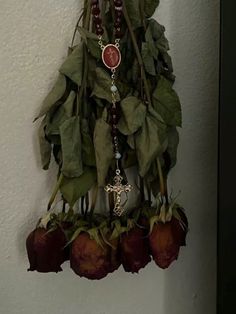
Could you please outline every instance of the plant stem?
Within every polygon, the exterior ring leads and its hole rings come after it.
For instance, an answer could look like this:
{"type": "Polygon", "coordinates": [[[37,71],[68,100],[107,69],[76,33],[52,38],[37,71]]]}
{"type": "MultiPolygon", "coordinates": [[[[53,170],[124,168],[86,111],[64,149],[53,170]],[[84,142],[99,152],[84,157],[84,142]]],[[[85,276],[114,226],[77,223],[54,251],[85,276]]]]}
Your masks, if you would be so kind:
{"type": "Polygon", "coordinates": [[[47,209],[48,211],[50,210],[52,205],[54,202],[57,194],[60,188],[62,181],[64,177],[62,173],[61,173],[54,189],[51,197],[49,201],[47,209]]]}
{"type": "Polygon", "coordinates": [[[71,43],[71,49],[73,47],[75,39],[76,34],[78,30],[78,27],[84,15],[84,11],[83,11],[80,16],[76,24],[73,35],[71,43]]]}
{"type": "MultiPolygon", "coordinates": [[[[78,93],[77,100],[76,112],[76,116],[78,116],[80,112],[80,106],[83,96],[84,92],[86,88],[88,71],[88,66],[87,49],[85,44],[83,42],[83,49],[84,63],[83,76],[81,85],[78,93]]],[[[84,15],[83,25],[86,30],[89,30],[90,26],[90,22],[91,6],[91,0],[85,1],[84,4],[85,6],[87,3],[86,13],[85,17],[84,15]]]]}
{"type": "Polygon", "coordinates": [[[123,4],[123,11],[124,17],[126,21],[130,34],[133,44],[134,48],[138,61],[139,65],[141,69],[141,73],[143,74],[143,80],[145,92],[149,106],[152,102],[147,79],[146,76],[143,62],[136,39],[129,16],[124,2],[123,4]]]}
{"type": "Polygon", "coordinates": [[[165,197],[165,185],[163,173],[161,165],[160,160],[161,159],[157,158],[157,162],[158,172],[160,184],[160,192],[162,197],[165,197]]]}

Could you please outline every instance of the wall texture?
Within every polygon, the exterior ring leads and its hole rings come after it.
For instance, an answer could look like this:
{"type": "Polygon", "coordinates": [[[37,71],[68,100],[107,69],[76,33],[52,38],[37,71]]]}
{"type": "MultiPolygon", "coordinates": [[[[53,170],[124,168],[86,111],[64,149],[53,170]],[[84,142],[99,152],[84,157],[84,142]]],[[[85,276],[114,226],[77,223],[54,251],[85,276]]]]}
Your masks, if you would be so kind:
{"type": "Polygon", "coordinates": [[[66,54],[75,22],[79,13],[80,5],[79,0],[23,0],[0,0],[0,145],[0,279],[0,314],[7,314],[144,314],[215,314],[216,229],[216,176],[217,142],[218,72],[219,0],[181,0],[177,1],[163,0],[156,15],[157,19],[166,26],[177,77],[176,87],[182,100],[184,124],[181,133],[181,141],[178,165],[171,175],[170,187],[177,193],[181,190],[180,200],[186,207],[189,217],[191,229],[188,240],[188,247],[182,251],[179,261],[168,270],[164,272],[151,264],[137,276],[125,274],[122,270],[100,282],[91,282],[77,278],[66,265],[64,272],[59,275],[43,275],[25,272],[28,266],[25,250],[25,238],[44,209],[54,180],[54,173],[53,169],[47,174],[40,169],[36,136],[36,127],[32,122],[34,116],[56,76],[56,71],[66,54]]]}

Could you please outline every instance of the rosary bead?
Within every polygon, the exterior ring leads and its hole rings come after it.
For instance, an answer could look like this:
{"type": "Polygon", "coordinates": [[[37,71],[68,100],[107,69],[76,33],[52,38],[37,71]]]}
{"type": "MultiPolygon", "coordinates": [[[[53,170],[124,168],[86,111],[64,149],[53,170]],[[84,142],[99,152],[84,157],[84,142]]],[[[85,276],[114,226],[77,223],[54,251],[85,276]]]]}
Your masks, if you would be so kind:
{"type": "Polygon", "coordinates": [[[118,121],[118,119],[116,115],[115,115],[111,117],[111,121],[113,125],[117,125],[118,121]]]}
{"type": "Polygon", "coordinates": [[[116,29],[115,34],[116,38],[121,38],[123,35],[122,31],[120,29],[116,29]]]}
{"type": "Polygon", "coordinates": [[[118,88],[114,85],[111,86],[111,91],[112,93],[116,93],[118,89],[116,89],[118,88]]]}
{"type": "Polygon", "coordinates": [[[115,22],[114,24],[116,28],[119,28],[121,26],[121,22],[115,22]]]}
{"type": "Polygon", "coordinates": [[[94,24],[97,25],[101,25],[102,23],[102,22],[101,18],[98,17],[94,17],[93,20],[94,24]]]}
{"type": "Polygon", "coordinates": [[[117,115],[117,108],[111,108],[110,110],[110,114],[113,115],[117,115]]]}
{"type": "Polygon", "coordinates": [[[115,20],[115,22],[121,24],[121,17],[116,17],[115,20]]]}
{"type": "Polygon", "coordinates": [[[98,5],[98,0],[92,0],[91,3],[92,7],[94,5],[98,5]]]}
{"type": "Polygon", "coordinates": [[[104,31],[103,28],[100,27],[96,29],[96,34],[99,35],[103,35],[104,31]]]}
{"type": "Polygon", "coordinates": [[[121,156],[120,152],[116,152],[115,155],[115,159],[120,160],[122,156],[121,156]]]}
{"type": "Polygon", "coordinates": [[[113,137],[117,136],[117,129],[112,129],[111,134],[113,137]]]}
{"type": "Polygon", "coordinates": [[[115,7],[118,7],[122,6],[123,2],[122,0],[114,0],[114,3],[115,7]]]}
{"type": "Polygon", "coordinates": [[[96,16],[98,16],[100,14],[100,10],[98,6],[95,6],[92,10],[92,14],[96,16]]]}
{"type": "Polygon", "coordinates": [[[116,19],[119,18],[121,18],[123,14],[122,11],[118,10],[115,10],[115,15],[116,19]]]}

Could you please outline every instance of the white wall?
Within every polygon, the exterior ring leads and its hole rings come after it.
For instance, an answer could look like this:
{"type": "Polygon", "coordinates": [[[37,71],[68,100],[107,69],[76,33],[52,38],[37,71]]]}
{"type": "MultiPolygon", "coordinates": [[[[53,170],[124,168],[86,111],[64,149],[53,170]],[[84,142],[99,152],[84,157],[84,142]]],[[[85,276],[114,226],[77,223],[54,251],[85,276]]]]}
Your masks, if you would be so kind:
{"type": "Polygon", "coordinates": [[[0,180],[1,184],[0,195],[0,314],[141,314],[215,314],[216,230],[216,180],[218,73],[219,0],[162,0],[156,18],[166,26],[177,77],[176,87],[182,100],[184,124],[181,133],[181,141],[178,164],[171,177],[171,186],[175,192],[182,191],[180,198],[188,211],[191,229],[188,240],[188,247],[182,251],[179,261],[167,271],[163,272],[152,263],[137,276],[124,273],[122,269],[101,282],[92,282],[78,278],[66,266],[63,273],[45,275],[26,272],[28,264],[25,252],[25,238],[44,209],[55,177],[53,169],[47,174],[40,169],[36,136],[36,126],[32,124],[32,120],[43,98],[55,80],[57,68],[65,57],[79,10],[80,4],[78,0],[0,0],[0,180]]]}

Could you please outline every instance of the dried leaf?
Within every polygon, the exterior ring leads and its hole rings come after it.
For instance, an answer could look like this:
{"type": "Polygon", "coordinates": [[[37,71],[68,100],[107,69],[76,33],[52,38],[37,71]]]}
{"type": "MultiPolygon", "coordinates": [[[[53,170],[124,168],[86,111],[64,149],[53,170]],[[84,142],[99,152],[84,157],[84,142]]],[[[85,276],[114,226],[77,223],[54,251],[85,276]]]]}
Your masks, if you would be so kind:
{"type": "Polygon", "coordinates": [[[88,120],[84,119],[82,119],[81,124],[82,146],[82,156],[83,164],[87,166],[96,166],[95,150],[94,147],[92,137],[90,133],[88,122],[88,120]]]}
{"type": "Polygon", "coordinates": [[[142,43],[142,57],[146,72],[150,74],[151,75],[155,76],[156,74],[154,59],[151,53],[150,52],[148,43],[142,43]]]}
{"type": "Polygon", "coordinates": [[[136,145],[137,157],[139,165],[139,172],[141,177],[144,177],[148,171],[153,161],[160,155],[164,152],[163,144],[166,138],[166,126],[156,112],[151,108],[149,108],[142,128],[135,136],[136,145]]]}
{"type": "Polygon", "coordinates": [[[46,171],[49,167],[51,159],[51,152],[52,148],[51,145],[45,136],[46,118],[44,118],[39,128],[39,137],[40,151],[42,168],[46,171]]]}
{"type": "Polygon", "coordinates": [[[108,171],[113,159],[113,148],[111,134],[111,127],[107,124],[103,118],[101,118],[97,120],[94,133],[94,142],[97,168],[98,184],[101,187],[105,186],[105,181],[108,171]]]}
{"type": "Polygon", "coordinates": [[[97,169],[93,168],[85,167],[83,173],[80,177],[76,178],[70,178],[64,177],[61,185],[60,190],[64,198],[69,204],[72,208],[73,207],[75,203],[91,189],[96,182],[96,170],[97,169]]]}
{"type": "MultiPolygon", "coordinates": [[[[96,74],[94,88],[91,96],[95,96],[98,98],[107,100],[110,104],[112,101],[112,94],[110,88],[111,90],[111,79],[110,75],[107,71],[103,69],[98,67],[97,69],[96,67],[96,74]]],[[[118,91],[116,94],[116,100],[119,101],[120,101],[120,97],[118,91]]]]}
{"type": "Polygon", "coordinates": [[[81,86],[82,77],[83,67],[83,44],[81,44],[77,46],[73,51],[67,58],[63,64],[60,69],[60,73],[61,73],[68,77],[79,86],[81,86]]]}
{"type": "Polygon", "coordinates": [[[101,59],[101,55],[102,55],[101,49],[98,44],[98,38],[96,34],[90,32],[82,27],[78,27],[78,30],[86,45],[90,54],[95,58],[98,60],[101,59]]]}
{"type": "Polygon", "coordinates": [[[144,11],[147,18],[150,18],[155,12],[155,11],[159,5],[160,0],[143,0],[144,2],[144,11]]]}
{"type": "Polygon", "coordinates": [[[166,152],[168,155],[168,161],[167,170],[169,170],[175,166],[177,161],[177,151],[179,143],[179,134],[176,128],[174,127],[170,127],[172,128],[168,128],[167,134],[168,138],[168,144],[166,152]]]}
{"type": "Polygon", "coordinates": [[[61,125],[60,130],[61,141],[62,155],[63,162],[62,167],[62,173],[67,177],[79,177],[83,173],[82,154],[81,136],[80,125],[80,121],[79,117],[73,117],[68,119],[61,125]]]}
{"type": "Polygon", "coordinates": [[[45,115],[49,110],[58,105],[57,103],[63,96],[66,90],[66,79],[64,75],[60,74],[59,74],[58,78],[55,84],[52,89],[47,96],[43,102],[42,108],[41,109],[35,120],[45,115]]]}
{"type": "Polygon", "coordinates": [[[143,104],[141,100],[133,96],[130,96],[121,101],[121,104],[122,116],[118,124],[118,128],[121,133],[125,135],[131,135],[135,133],[142,125],[144,121],[146,114],[146,108],[143,104]]]}
{"type": "Polygon", "coordinates": [[[181,128],[182,123],[182,119],[181,106],[179,98],[177,94],[172,87],[172,82],[171,82],[161,75],[156,88],[154,91],[153,96],[153,106],[155,110],[159,113],[167,125],[174,126],[180,126],[181,128]]]}
{"type": "Polygon", "coordinates": [[[61,105],[53,114],[49,114],[47,121],[46,133],[49,138],[51,138],[51,136],[58,135],[60,134],[59,128],[65,121],[71,117],[72,117],[75,99],[76,95],[75,91],[71,91],[71,92],[68,97],[64,104],[61,105]]]}

